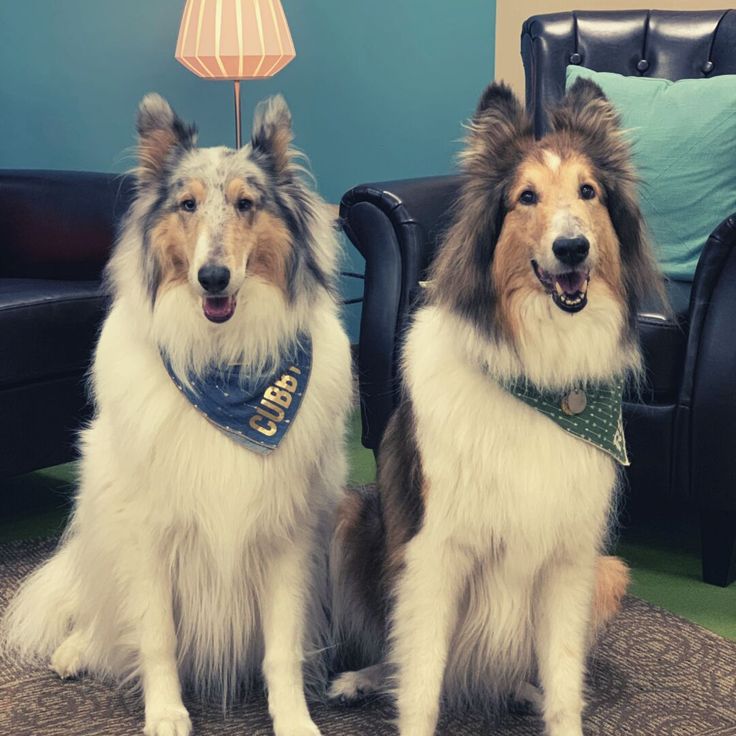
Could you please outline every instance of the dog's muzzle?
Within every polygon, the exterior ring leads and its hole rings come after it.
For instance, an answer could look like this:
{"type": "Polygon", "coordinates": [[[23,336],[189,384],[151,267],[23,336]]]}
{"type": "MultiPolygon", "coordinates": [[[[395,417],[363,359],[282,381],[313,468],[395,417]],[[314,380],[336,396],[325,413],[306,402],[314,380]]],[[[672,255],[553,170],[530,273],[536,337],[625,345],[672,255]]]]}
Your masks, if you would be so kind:
{"type": "Polygon", "coordinates": [[[207,294],[203,298],[203,311],[206,318],[215,323],[222,323],[230,319],[234,313],[236,306],[235,297],[221,294],[227,287],[230,281],[230,271],[227,267],[215,264],[207,264],[198,270],[198,281],[207,294]]]}
{"type": "Polygon", "coordinates": [[[587,269],[579,268],[560,273],[553,273],[543,270],[536,261],[532,260],[532,266],[535,274],[547,293],[551,295],[556,306],[565,312],[574,313],[581,311],[587,304],[587,296],[590,274],[587,269]]]}

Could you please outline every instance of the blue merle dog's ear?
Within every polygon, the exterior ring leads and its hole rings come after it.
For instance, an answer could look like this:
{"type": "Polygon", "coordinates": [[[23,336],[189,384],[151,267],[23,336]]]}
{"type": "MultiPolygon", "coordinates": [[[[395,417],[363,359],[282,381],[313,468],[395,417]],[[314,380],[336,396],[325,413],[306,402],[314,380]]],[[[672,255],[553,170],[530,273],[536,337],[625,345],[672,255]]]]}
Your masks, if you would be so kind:
{"type": "Polygon", "coordinates": [[[136,128],[138,135],[138,162],[137,175],[140,182],[145,183],[158,180],[164,174],[168,162],[181,153],[194,147],[196,143],[196,127],[184,123],[176,114],[166,100],[157,94],[152,93],[145,96],[141,101],[138,108],[136,128]]]}
{"type": "Polygon", "coordinates": [[[288,170],[291,162],[292,154],[290,146],[293,139],[291,113],[283,96],[277,95],[262,102],[257,106],[254,117],[251,138],[252,151],[262,165],[271,170],[277,176],[282,175],[288,170]]]}

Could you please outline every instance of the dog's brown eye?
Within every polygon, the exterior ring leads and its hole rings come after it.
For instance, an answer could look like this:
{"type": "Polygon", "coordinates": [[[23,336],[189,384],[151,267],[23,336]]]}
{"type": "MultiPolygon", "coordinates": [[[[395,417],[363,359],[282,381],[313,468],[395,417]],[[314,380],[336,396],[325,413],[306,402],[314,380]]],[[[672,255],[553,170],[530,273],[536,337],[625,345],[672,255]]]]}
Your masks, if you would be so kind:
{"type": "Polygon", "coordinates": [[[587,184],[583,184],[580,188],[580,195],[582,199],[589,200],[595,198],[596,194],[594,189],[591,185],[587,184]]]}
{"type": "Polygon", "coordinates": [[[253,201],[247,198],[240,198],[237,203],[237,207],[240,212],[245,212],[249,210],[253,207],[253,201]]]}
{"type": "Polygon", "coordinates": [[[519,198],[519,202],[524,205],[532,205],[537,203],[538,199],[537,195],[534,191],[530,190],[526,190],[521,193],[519,198]]]}
{"type": "Polygon", "coordinates": [[[190,213],[195,211],[197,206],[195,200],[190,198],[183,200],[180,204],[180,208],[185,211],[190,213]]]}

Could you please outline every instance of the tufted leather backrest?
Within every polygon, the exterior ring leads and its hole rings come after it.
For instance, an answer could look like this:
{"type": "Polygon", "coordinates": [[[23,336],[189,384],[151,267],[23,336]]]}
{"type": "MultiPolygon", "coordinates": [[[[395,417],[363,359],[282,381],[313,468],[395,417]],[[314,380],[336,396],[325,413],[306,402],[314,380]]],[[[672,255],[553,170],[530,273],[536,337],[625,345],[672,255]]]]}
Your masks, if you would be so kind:
{"type": "Polygon", "coordinates": [[[545,131],[544,108],[564,95],[566,65],[579,64],[595,71],[613,72],[629,76],[647,76],[675,80],[736,73],[736,10],[686,11],[631,10],[627,11],[577,11],[534,16],[525,21],[522,31],[521,48],[525,71],[527,108],[533,114],[535,133],[540,136],[545,131]]]}

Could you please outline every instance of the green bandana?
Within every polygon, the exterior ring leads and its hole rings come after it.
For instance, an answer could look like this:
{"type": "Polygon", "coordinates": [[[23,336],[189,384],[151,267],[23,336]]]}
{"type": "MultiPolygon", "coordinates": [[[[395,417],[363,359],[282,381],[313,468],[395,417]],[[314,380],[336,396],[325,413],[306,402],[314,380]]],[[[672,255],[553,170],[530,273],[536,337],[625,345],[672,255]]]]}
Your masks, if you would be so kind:
{"type": "Polygon", "coordinates": [[[528,383],[503,383],[503,388],[552,420],[565,431],[593,445],[612,456],[616,461],[623,465],[629,465],[625,444],[621,411],[623,388],[623,379],[609,384],[591,385],[566,392],[544,391],[528,383]]]}

